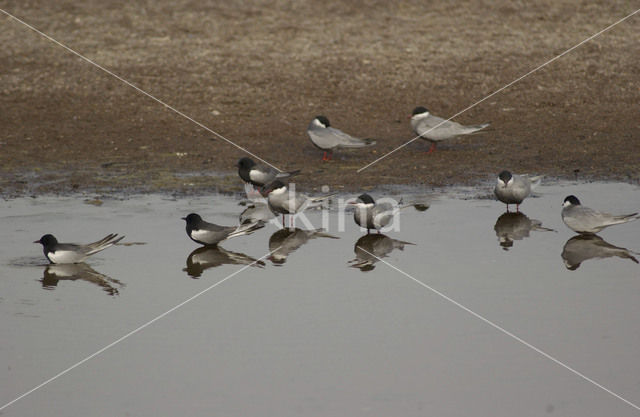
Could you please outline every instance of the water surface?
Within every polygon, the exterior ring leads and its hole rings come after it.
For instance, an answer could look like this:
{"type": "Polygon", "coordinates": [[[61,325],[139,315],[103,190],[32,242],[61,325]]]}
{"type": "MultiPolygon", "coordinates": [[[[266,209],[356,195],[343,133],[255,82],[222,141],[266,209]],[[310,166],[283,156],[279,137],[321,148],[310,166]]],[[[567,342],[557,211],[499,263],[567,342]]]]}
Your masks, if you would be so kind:
{"type": "MultiPolygon", "coordinates": [[[[381,262],[372,253],[633,402],[640,403],[640,271],[634,251],[640,251],[640,221],[604,230],[598,239],[578,239],[559,219],[563,197],[575,193],[585,205],[611,212],[632,212],[640,209],[640,188],[631,185],[593,183],[540,186],[537,197],[524,201],[521,214],[504,215],[504,204],[483,197],[491,190],[460,191],[433,197],[428,211],[402,210],[400,230],[366,237],[348,217],[345,232],[337,230],[337,211],[330,212],[327,231],[312,231],[297,221],[298,230],[279,230],[270,225],[252,235],[223,242],[218,249],[203,249],[187,238],[181,217],[193,211],[218,224],[235,225],[243,208],[235,198],[220,196],[177,199],[156,195],[107,200],[101,205],[86,204],[83,197],[17,199],[2,202],[0,265],[0,406],[235,272],[243,270],[206,293],[2,411],[5,416],[67,415],[311,416],[468,415],[517,416],[561,415],[566,416],[638,415],[635,409],[483,322],[381,262]],[[112,232],[126,234],[124,242],[145,244],[112,247],[90,258],[85,266],[47,266],[40,246],[30,243],[49,232],[66,241],[90,242],[112,232]]],[[[315,210],[307,214],[315,229],[323,225],[323,213],[315,210]]]]}

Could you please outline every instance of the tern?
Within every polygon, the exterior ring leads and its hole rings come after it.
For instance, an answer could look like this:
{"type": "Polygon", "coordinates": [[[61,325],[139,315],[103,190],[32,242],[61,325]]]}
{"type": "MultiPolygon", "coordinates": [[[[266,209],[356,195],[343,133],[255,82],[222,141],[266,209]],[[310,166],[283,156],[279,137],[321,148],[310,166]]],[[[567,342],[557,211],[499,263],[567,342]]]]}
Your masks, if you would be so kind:
{"type": "Polygon", "coordinates": [[[472,134],[488,127],[490,123],[475,125],[470,125],[466,126],[459,123],[444,119],[433,115],[424,107],[421,106],[414,109],[410,118],[410,124],[416,135],[430,142],[431,146],[428,153],[436,151],[436,144],[441,141],[451,139],[463,135],[472,134]]]}
{"type": "Polygon", "coordinates": [[[313,145],[325,152],[321,161],[330,161],[334,149],[347,148],[360,148],[375,145],[375,140],[369,139],[363,139],[357,138],[345,133],[338,129],[331,127],[329,120],[324,116],[317,116],[312,120],[307,129],[307,132],[313,145]]]}

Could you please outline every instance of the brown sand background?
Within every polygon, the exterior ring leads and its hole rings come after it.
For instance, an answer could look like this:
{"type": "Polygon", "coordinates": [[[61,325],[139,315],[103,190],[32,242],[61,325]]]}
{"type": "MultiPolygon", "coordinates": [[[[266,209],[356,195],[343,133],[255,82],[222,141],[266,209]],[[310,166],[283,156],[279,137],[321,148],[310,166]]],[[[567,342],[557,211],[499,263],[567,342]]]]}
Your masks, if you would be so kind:
{"type": "MultiPolygon", "coordinates": [[[[442,144],[436,153],[427,155],[428,144],[419,140],[359,174],[356,170],[413,137],[407,117],[415,106],[424,105],[437,115],[449,117],[640,7],[627,1],[459,1],[225,1],[36,1],[1,1],[1,8],[39,29],[280,168],[304,170],[297,180],[299,189],[316,189],[325,184],[344,190],[370,189],[384,183],[432,186],[487,184],[501,169],[546,175],[551,178],[612,179],[637,183],[640,179],[640,13],[455,119],[462,123],[492,122],[492,131],[442,144]],[[335,126],[353,135],[378,139],[378,146],[364,150],[339,152],[332,163],[325,163],[306,135],[307,124],[317,114],[325,114],[335,126]]],[[[5,196],[85,191],[107,193],[153,192],[200,193],[240,190],[241,184],[233,166],[244,153],[152,100],[6,16],[0,16],[0,193],[5,196]]]]}

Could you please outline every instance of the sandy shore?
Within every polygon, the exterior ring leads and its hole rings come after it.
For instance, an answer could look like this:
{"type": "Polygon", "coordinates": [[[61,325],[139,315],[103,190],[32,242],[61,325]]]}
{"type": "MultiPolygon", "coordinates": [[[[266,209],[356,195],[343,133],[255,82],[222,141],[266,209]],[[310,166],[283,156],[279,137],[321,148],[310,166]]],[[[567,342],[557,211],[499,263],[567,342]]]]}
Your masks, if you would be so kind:
{"type": "MultiPolygon", "coordinates": [[[[487,183],[502,169],[560,178],[613,179],[637,183],[640,178],[640,84],[638,14],[456,118],[461,123],[492,122],[491,132],[445,143],[433,154],[425,154],[429,144],[418,140],[358,174],[357,170],[414,137],[406,117],[420,104],[442,117],[451,116],[630,13],[633,9],[626,1],[604,1],[587,5],[547,0],[517,6],[510,2],[467,1],[452,7],[449,2],[401,2],[394,5],[381,1],[333,2],[181,2],[162,0],[144,5],[115,2],[5,2],[1,7],[213,130],[282,169],[302,169],[298,186],[313,189],[325,184],[339,190],[369,189],[385,183],[436,186],[487,183]],[[378,144],[372,148],[336,153],[334,161],[325,164],[305,133],[308,122],[319,113],[328,117],[334,126],[356,136],[377,138],[378,144]]],[[[237,191],[242,187],[233,167],[243,152],[8,17],[0,16],[2,49],[0,63],[0,191],[4,196],[84,191],[208,193],[214,190],[237,191]]]]}

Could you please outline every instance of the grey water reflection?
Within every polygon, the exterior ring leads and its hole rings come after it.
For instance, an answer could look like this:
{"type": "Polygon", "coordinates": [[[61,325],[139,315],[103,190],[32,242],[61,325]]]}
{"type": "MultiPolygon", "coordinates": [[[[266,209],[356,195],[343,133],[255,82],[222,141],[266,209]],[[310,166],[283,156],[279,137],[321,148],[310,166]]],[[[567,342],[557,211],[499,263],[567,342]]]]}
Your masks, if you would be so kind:
{"type": "Polygon", "coordinates": [[[354,251],[356,255],[355,259],[349,262],[351,267],[358,268],[363,272],[372,271],[375,267],[375,263],[379,261],[379,258],[383,258],[388,256],[394,249],[404,250],[405,245],[415,245],[412,243],[393,239],[383,234],[368,234],[359,238],[354,245],[354,251]]]}
{"type": "Polygon", "coordinates": [[[84,263],[76,264],[52,264],[47,266],[44,270],[43,277],[40,281],[42,284],[43,289],[55,289],[60,281],[70,281],[83,280],[94,284],[102,288],[109,296],[114,296],[119,294],[119,289],[123,288],[125,284],[96,271],[88,265],[84,263]]]}
{"type": "Polygon", "coordinates": [[[530,231],[556,231],[542,226],[542,222],[535,219],[531,219],[522,212],[506,212],[499,216],[494,226],[495,231],[499,241],[499,245],[505,250],[507,250],[513,246],[515,240],[521,240],[530,236],[530,231]]]}
{"type": "Polygon", "coordinates": [[[582,262],[591,259],[614,257],[629,259],[636,263],[639,263],[630,250],[612,245],[597,235],[578,235],[571,238],[565,243],[561,256],[568,270],[577,270],[582,262]]]}
{"type": "Polygon", "coordinates": [[[240,215],[239,220],[240,224],[244,224],[253,223],[259,222],[266,223],[275,218],[275,216],[266,203],[258,202],[253,201],[240,215]]]}
{"type": "MultiPolygon", "coordinates": [[[[275,259],[290,258],[278,269],[264,258],[265,268],[228,265],[203,270],[200,280],[192,280],[185,271],[187,256],[199,246],[186,237],[179,216],[198,211],[215,221],[234,223],[245,208],[238,205],[240,196],[188,196],[146,195],[109,199],[100,207],[83,203],[83,196],[23,198],[5,201],[0,214],[0,363],[0,400],[4,405],[66,368],[209,287],[224,276],[240,272],[196,301],[162,318],[124,342],[2,411],[4,416],[165,415],[302,416],[336,415],[363,416],[536,416],[548,414],[585,417],[634,415],[627,405],[498,332],[387,265],[384,261],[490,320],[604,385],[640,401],[638,346],[640,342],[640,264],[619,257],[583,262],[578,271],[567,271],[560,256],[566,241],[576,235],[561,222],[561,203],[567,195],[576,194],[607,211],[632,212],[640,205],[639,185],[600,183],[564,183],[545,186],[539,198],[526,200],[526,213],[559,233],[532,233],[504,253],[492,226],[504,210],[474,189],[444,190],[424,213],[409,208],[400,212],[401,230],[385,235],[417,245],[396,248],[381,258],[391,245],[375,232],[358,244],[383,260],[363,265],[366,273],[346,262],[358,257],[353,245],[364,235],[349,216],[344,218],[344,232],[339,227],[340,208],[329,210],[327,223],[320,211],[306,212],[309,222],[342,239],[295,237],[304,232],[278,231],[271,241],[275,259]],[[94,268],[126,283],[125,288],[105,279],[121,296],[105,296],[104,288],[81,281],[60,281],[57,289],[44,291],[40,283],[44,268],[42,250],[30,242],[45,231],[75,230],[70,241],[117,229],[132,239],[149,244],[104,251],[89,264],[94,268]],[[494,392],[509,400],[496,403],[494,392]]],[[[271,235],[277,230],[269,225],[253,234],[226,241],[221,247],[257,258],[267,253],[271,235]]],[[[604,239],[640,253],[640,220],[605,230],[604,239]]],[[[192,263],[211,264],[194,255],[192,263]]]]}
{"type": "Polygon", "coordinates": [[[323,229],[305,230],[298,228],[283,228],[272,234],[268,244],[270,253],[269,260],[275,265],[281,265],[285,263],[289,255],[298,249],[312,239],[320,237],[335,239],[339,239],[338,237],[325,233],[323,229]]]}
{"type": "Polygon", "coordinates": [[[219,246],[204,246],[196,249],[190,253],[186,261],[186,268],[182,269],[192,278],[199,278],[205,270],[223,265],[247,265],[252,264],[257,267],[264,267],[265,263],[249,256],[241,253],[229,251],[219,246]]]}

